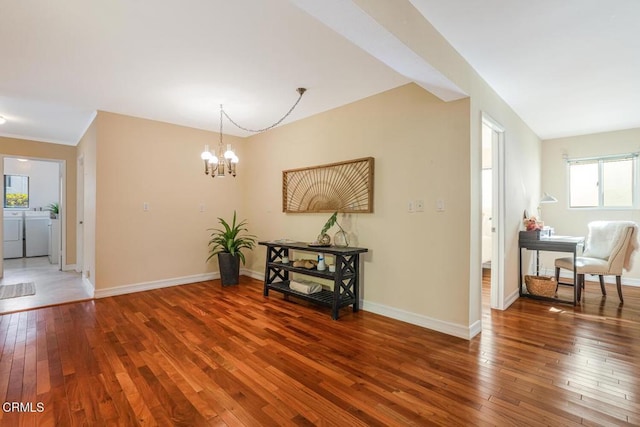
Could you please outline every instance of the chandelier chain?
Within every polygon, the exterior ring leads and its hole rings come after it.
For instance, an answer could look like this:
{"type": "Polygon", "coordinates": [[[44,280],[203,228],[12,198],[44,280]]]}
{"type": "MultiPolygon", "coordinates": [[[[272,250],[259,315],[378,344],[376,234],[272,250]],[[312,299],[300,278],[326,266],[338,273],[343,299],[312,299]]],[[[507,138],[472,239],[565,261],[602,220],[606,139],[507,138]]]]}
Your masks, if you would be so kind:
{"type": "Polygon", "coordinates": [[[277,126],[281,123],[291,114],[298,104],[306,90],[305,88],[298,88],[299,97],[293,105],[283,117],[273,124],[264,128],[258,129],[253,129],[244,127],[235,122],[223,109],[221,104],[220,134],[222,134],[222,114],[234,125],[240,129],[248,132],[257,133],[263,132],[271,129],[277,126]]]}

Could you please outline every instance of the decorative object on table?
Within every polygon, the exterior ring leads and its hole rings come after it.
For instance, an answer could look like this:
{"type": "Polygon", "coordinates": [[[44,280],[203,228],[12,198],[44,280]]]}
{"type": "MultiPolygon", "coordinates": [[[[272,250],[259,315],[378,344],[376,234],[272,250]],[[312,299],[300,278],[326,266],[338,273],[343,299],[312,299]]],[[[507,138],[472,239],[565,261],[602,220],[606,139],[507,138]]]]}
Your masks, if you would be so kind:
{"type": "Polygon", "coordinates": [[[227,144],[226,149],[224,151],[223,136],[223,117],[225,117],[234,125],[240,129],[248,132],[257,133],[263,132],[277,126],[290,115],[300,101],[306,90],[305,88],[299,88],[295,90],[300,95],[293,105],[285,115],[273,124],[261,129],[252,129],[244,127],[235,122],[224,110],[222,104],[220,104],[219,139],[217,152],[212,153],[209,148],[209,145],[205,145],[205,149],[201,154],[201,158],[204,162],[205,168],[204,172],[207,175],[211,174],[211,178],[220,177],[227,175],[236,176],[236,167],[239,159],[232,149],[231,144],[227,144]]]}
{"type": "Polygon", "coordinates": [[[330,264],[328,267],[329,272],[335,272],[336,270],[335,271],[335,266],[334,264],[330,264]]]}
{"type": "Polygon", "coordinates": [[[551,195],[546,192],[545,191],[542,197],[541,196],[540,203],[542,204],[555,203],[558,201],[555,197],[551,195]]]}
{"type": "Polygon", "coordinates": [[[550,297],[554,297],[556,295],[557,285],[557,280],[553,277],[541,276],[525,275],[525,282],[528,293],[538,296],[550,297]]]}
{"type": "Polygon", "coordinates": [[[305,259],[301,259],[299,260],[295,260],[293,263],[293,267],[299,268],[312,269],[316,269],[318,264],[319,263],[315,260],[305,259]]]}
{"type": "Polygon", "coordinates": [[[59,204],[54,202],[54,203],[49,204],[46,209],[47,210],[50,212],[50,218],[53,219],[57,219],[59,214],[59,204]]]}
{"type": "Polygon", "coordinates": [[[327,233],[328,230],[336,224],[340,229],[334,236],[334,245],[338,247],[348,247],[349,244],[347,234],[337,221],[338,212],[336,210],[330,217],[324,225],[315,243],[325,243],[329,244],[331,240],[327,233]]]}
{"type": "Polygon", "coordinates": [[[317,293],[322,291],[322,285],[316,282],[311,281],[307,280],[301,280],[291,280],[289,283],[289,288],[295,291],[305,294],[312,294],[317,293]]]}
{"type": "Polygon", "coordinates": [[[287,256],[283,256],[285,257],[282,257],[281,262],[284,264],[288,264],[289,262],[289,258],[287,256]]]}
{"type": "Polygon", "coordinates": [[[313,212],[332,212],[337,211],[347,213],[373,213],[373,188],[374,158],[368,157],[353,160],[311,167],[287,170],[283,171],[283,212],[290,213],[313,212]]]}
{"type": "Polygon", "coordinates": [[[322,271],[326,270],[326,266],[324,256],[324,254],[320,253],[318,255],[317,271],[322,271]]]}
{"type": "Polygon", "coordinates": [[[223,229],[209,229],[212,233],[209,243],[210,249],[210,254],[207,261],[217,254],[219,264],[222,286],[239,284],[239,261],[245,264],[246,260],[242,250],[246,248],[250,250],[254,248],[256,240],[256,236],[247,233],[246,220],[236,223],[236,212],[234,211],[232,222],[230,226],[223,218],[218,218],[219,222],[223,227],[223,229]]]}
{"type": "MultiPolygon", "coordinates": [[[[548,204],[557,203],[558,200],[553,196],[548,194],[546,191],[540,199],[539,203],[540,205],[545,204],[548,204]]],[[[538,212],[538,219],[542,218],[542,211],[541,206],[538,206],[537,210],[538,212]]]]}
{"type": "Polygon", "coordinates": [[[540,230],[544,227],[544,223],[538,220],[535,216],[532,216],[527,218],[525,217],[523,221],[523,225],[525,226],[526,231],[535,231],[540,230]]]}

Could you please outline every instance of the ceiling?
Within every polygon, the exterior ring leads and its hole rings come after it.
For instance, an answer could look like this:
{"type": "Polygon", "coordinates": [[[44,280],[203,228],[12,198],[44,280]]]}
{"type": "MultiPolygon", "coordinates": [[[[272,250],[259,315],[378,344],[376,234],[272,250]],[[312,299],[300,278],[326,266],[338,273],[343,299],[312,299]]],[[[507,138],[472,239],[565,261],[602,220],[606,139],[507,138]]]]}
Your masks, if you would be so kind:
{"type": "MultiPolygon", "coordinates": [[[[232,118],[248,128],[262,128],[278,120],[297,99],[296,87],[309,88],[298,107],[284,123],[310,116],[413,81],[445,100],[463,98],[463,92],[349,0],[269,0],[181,0],[94,1],[68,0],[62,3],[45,0],[22,2],[0,0],[0,114],[8,120],[0,129],[0,135],[65,144],[76,145],[98,109],[209,130],[219,130],[219,103],[232,118]]],[[[542,139],[640,126],[640,29],[640,2],[633,0],[542,0],[534,2],[442,0],[410,0],[542,139]]],[[[246,135],[225,122],[225,134],[246,135]]]]}

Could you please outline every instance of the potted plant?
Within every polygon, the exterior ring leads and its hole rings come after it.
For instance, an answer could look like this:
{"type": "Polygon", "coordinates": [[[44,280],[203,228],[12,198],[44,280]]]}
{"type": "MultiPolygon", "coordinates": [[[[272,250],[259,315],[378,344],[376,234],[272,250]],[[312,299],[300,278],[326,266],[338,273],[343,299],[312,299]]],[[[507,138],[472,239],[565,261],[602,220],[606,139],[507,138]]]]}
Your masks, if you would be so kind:
{"type": "Polygon", "coordinates": [[[323,243],[329,244],[331,239],[327,233],[329,229],[335,225],[337,225],[340,229],[334,236],[334,245],[341,247],[347,247],[349,244],[346,232],[344,230],[337,221],[337,216],[338,212],[336,210],[331,216],[324,225],[318,237],[318,242],[323,243]]]}
{"type": "Polygon", "coordinates": [[[50,218],[53,219],[57,219],[59,212],[59,204],[55,202],[53,203],[52,203],[47,206],[47,210],[50,211],[50,218]]]}
{"type": "Polygon", "coordinates": [[[219,229],[208,229],[212,231],[209,243],[210,248],[208,261],[217,254],[219,264],[222,286],[239,284],[239,261],[241,260],[244,266],[246,261],[241,249],[253,249],[256,241],[256,236],[247,233],[246,220],[236,223],[236,213],[234,210],[233,219],[231,225],[222,218],[218,218],[219,222],[223,228],[219,229]]]}

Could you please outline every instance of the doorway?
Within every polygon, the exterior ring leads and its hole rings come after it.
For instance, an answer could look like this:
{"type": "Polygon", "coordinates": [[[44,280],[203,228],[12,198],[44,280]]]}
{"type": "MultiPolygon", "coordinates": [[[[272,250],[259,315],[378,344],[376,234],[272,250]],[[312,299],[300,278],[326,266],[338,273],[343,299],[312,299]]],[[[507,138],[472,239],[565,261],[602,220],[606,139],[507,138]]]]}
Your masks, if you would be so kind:
{"type": "Polygon", "coordinates": [[[504,310],[504,240],[503,236],[504,224],[504,129],[494,120],[483,112],[481,137],[482,143],[482,204],[481,208],[482,214],[482,229],[481,233],[482,249],[482,260],[483,282],[490,284],[490,308],[504,310]],[[486,277],[490,274],[490,280],[486,277]]]}
{"type": "Polygon", "coordinates": [[[3,190],[4,194],[3,213],[3,261],[30,258],[44,257],[53,268],[62,270],[61,253],[62,238],[61,233],[62,212],[60,208],[63,191],[63,183],[61,179],[63,165],[61,161],[14,157],[4,157],[3,162],[4,181],[3,190]]]}
{"type": "Polygon", "coordinates": [[[0,162],[3,179],[2,207],[3,213],[3,247],[0,266],[1,270],[0,286],[22,284],[34,284],[35,294],[15,297],[0,300],[0,313],[22,310],[36,307],[87,298],[79,273],[63,271],[66,261],[65,253],[66,239],[64,223],[65,213],[65,165],[63,160],[7,156],[0,156],[0,162]]]}

